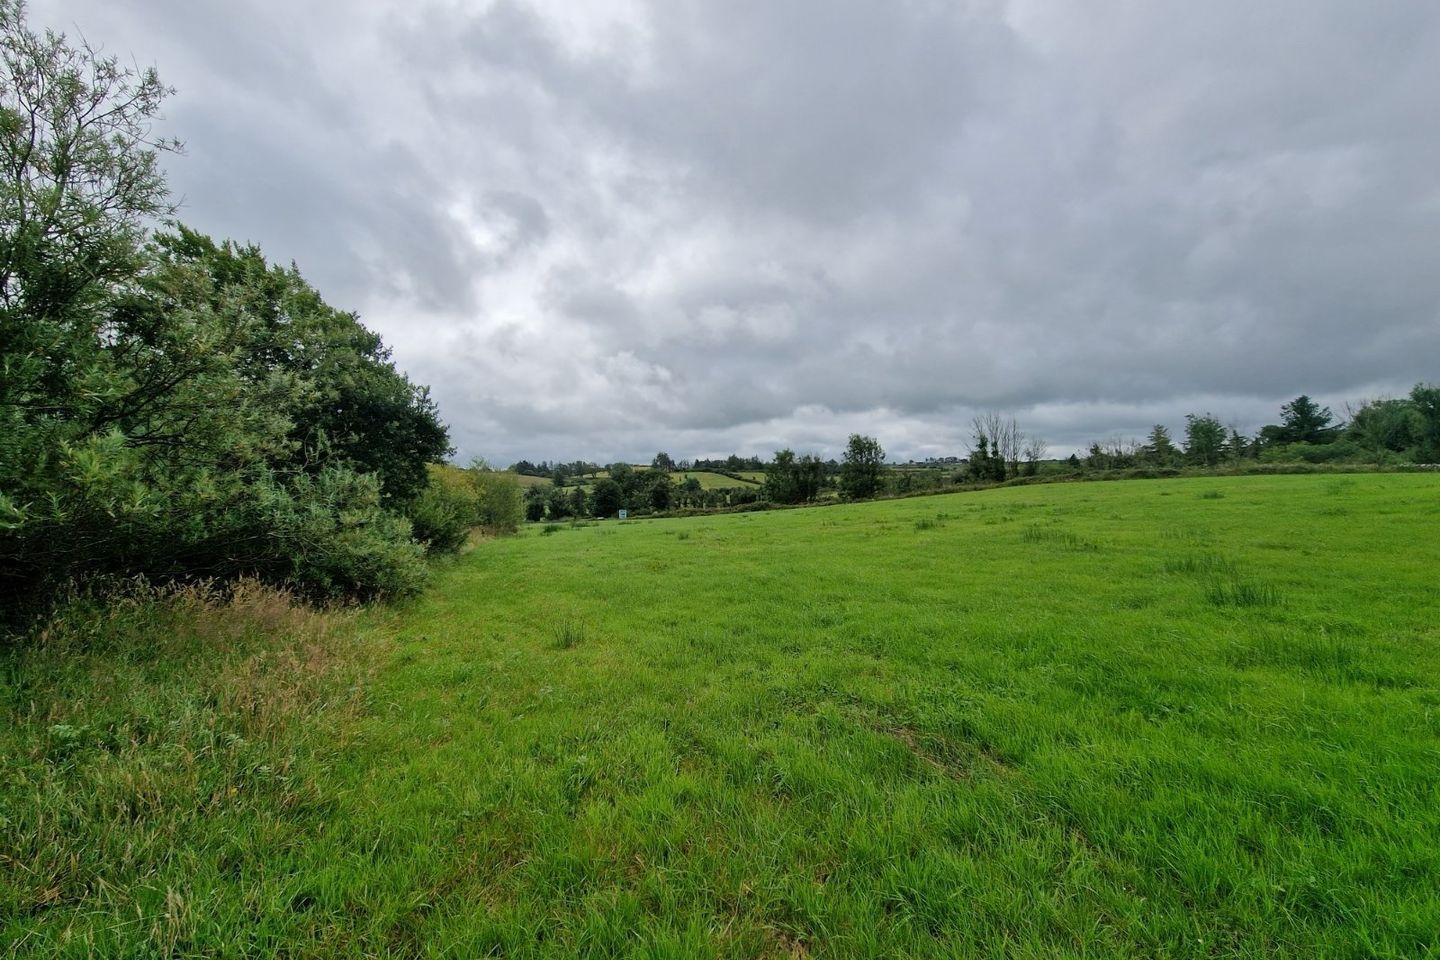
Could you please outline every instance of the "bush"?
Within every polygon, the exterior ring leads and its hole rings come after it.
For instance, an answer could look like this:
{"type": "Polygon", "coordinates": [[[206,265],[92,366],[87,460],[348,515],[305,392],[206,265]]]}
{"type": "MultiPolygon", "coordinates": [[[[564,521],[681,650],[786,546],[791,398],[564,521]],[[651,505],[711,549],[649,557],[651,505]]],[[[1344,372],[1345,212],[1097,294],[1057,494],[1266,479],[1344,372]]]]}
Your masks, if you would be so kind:
{"type": "Polygon", "coordinates": [[[522,501],[519,485],[513,476],[476,467],[468,468],[433,464],[428,467],[429,483],[410,503],[406,512],[414,527],[414,539],[432,553],[454,552],[464,544],[471,529],[479,527],[496,534],[511,533],[518,529],[521,517],[522,501]]]}
{"type": "Polygon", "coordinates": [[[1351,440],[1344,439],[1322,444],[1300,442],[1277,446],[1268,447],[1261,452],[1260,460],[1266,463],[1305,463],[1318,464],[1363,462],[1374,459],[1373,455],[1368,455],[1351,440]]]}
{"type": "Polygon", "coordinates": [[[518,530],[522,517],[522,496],[518,481],[511,475],[496,472],[472,469],[470,479],[477,496],[476,525],[496,534],[513,533],[518,530]]]}
{"type": "Polygon", "coordinates": [[[0,608],[17,619],[40,611],[70,583],[91,584],[111,579],[139,577],[156,583],[254,577],[312,598],[404,596],[419,591],[427,578],[420,545],[413,543],[411,522],[382,508],[379,478],[339,467],[283,478],[263,467],[216,477],[204,473],[173,478],[144,472],[138,454],[118,441],[80,444],[61,453],[50,498],[12,510],[12,520],[0,520],[0,608]]]}
{"type": "Polygon", "coordinates": [[[410,503],[407,513],[413,527],[412,538],[424,547],[428,553],[446,553],[458,551],[468,538],[469,532],[474,525],[475,507],[472,497],[447,485],[433,481],[410,503]]]}

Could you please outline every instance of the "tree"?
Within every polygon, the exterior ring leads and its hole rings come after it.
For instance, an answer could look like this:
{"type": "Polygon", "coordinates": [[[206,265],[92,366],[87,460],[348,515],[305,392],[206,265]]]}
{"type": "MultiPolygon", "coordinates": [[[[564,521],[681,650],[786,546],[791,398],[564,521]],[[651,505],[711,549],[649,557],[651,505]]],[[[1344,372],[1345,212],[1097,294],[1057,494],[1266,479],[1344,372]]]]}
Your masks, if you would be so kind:
{"type": "Polygon", "coordinates": [[[591,511],[593,516],[605,518],[616,516],[624,504],[623,491],[620,485],[616,480],[609,478],[601,478],[595,482],[591,496],[591,511]]]}
{"type": "Polygon", "coordinates": [[[818,457],[807,455],[797,458],[793,451],[787,448],[776,453],[773,462],[766,467],[765,496],[773,502],[785,504],[797,504],[814,500],[822,487],[824,476],[824,464],[818,457]]]}
{"type": "Polygon", "coordinates": [[[1419,425],[1417,441],[1417,457],[1420,463],[1440,463],[1440,384],[1431,384],[1421,383],[1414,387],[1410,395],[1410,401],[1419,417],[1419,425]]]}
{"type": "Polygon", "coordinates": [[[1156,424],[1152,428],[1144,445],[1141,449],[1141,455],[1146,462],[1155,466],[1171,466],[1179,462],[1181,454],[1174,444],[1166,427],[1160,424],[1156,424]]]}
{"type": "Polygon", "coordinates": [[[573,501],[571,497],[562,487],[552,486],[546,497],[546,508],[548,516],[553,519],[564,519],[573,515],[573,501]]]}
{"type": "Polygon", "coordinates": [[[1027,435],[1025,439],[1024,453],[1025,463],[1023,472],[1027,476],[1035,476],[1039,471],[1039,463],[1046,458],[1048,451],[1048,444],[1044,439],[1036,435],[1027,435]]]}
{"type": "Polygon", "coordinates": [[[877,439],[857,434],[851,434],[843,458],[840,477],[841,494],[850,499],[865,499],[874,497],[881,488],[884,459],[884,452],[877,439]]]}
{"type": "Polygon", "coordinates": [[[674,486],[667,471],[661,470],[652,470],[650,474],[646,496],[649,506],[656,511],[664,511],[670,508],[674,491],[674,486]]]}
{"type": "Polygon", "coordinates": [[[57,34],[36,35],[25,27],[22,4],[0,0],[0,398],[0,611],[8,613],[74,579],[135,576],[158,580],[257,576],[321,597],[410,592],[425,576],[406,510],[436,531],[459,518],[446,497],[417,500],[427,481],[427,462],[448,454],[448,440],[429,396],[396,371],[382,342],[349,314],[331,309],[295,270],[271,269],[256,249],[222,245],[182,228],[147,243],[147,224],[172,213],[157,156],[176,145],[151,137],[150,126],[167,91],[152,72],[134,73],[57,34]]]}
{"type": "Polygon", "coordinates": [[[1245,436],[1241,434],[1236,426],[1232,425],[1230,429],[1230,434],[1226,448],[1226,455],[1232,460],[1237,462],[1245,457],[1250,451],[1250,446],[1245,436]]]}
{"type": "MultiPolygon", "coordinates": [[[[967,459],[967,471],[971,480],[978,482],[985,482],[995,479],[996,467],[995,459],[991,453],[988,436],[982,432],[977,432],[974,436],[974,441],[967,459]]],[[[1001,471],[1003,476],[1003,461],[1001,471]]]]}
{"type": "Polygon", "coordinates": [[[1022,436],[1013,417],[1007,418],[994,411],[972,418],[972,433],[973,441],[970,458],[972,476],[977,480],[1001,482],[1018,474],[1022,451],[1022,436]]]}
{"type": "Polygon", "coordinates": [[[1215,466],[1224,454],[1227,437],[1227,431],[1223,424],[1211,414],[1207,413],[1202,416],[1191,414],[1186,416],[1185,456],[1190,463],[1205,466],[1215,466]]]}
{"type": "Polygon", "coordinates": [[[668,453],[662,452],[658,452],[652,460],[651,466],[653,470],[668,472],[673,472],[676,468],[675,463],[668,453]]]}
{"type": "Polygon", "coordinates": [[[234,344],[240,376],[253,383],[284,376],[297,386],[296,396],[283,411],[292,424],[289,434],[309,469],[341,464],[378,476],[385,496],[399,505],[412,498],[427,483],[426,464],[441,462],[451,453],[447,430],[426,387],[415,385],[392,364],[391,353],[378,335],[364,327],[355,314],[329,306],[293,265],[287,268],[269,265],[258,246],[221,243],[180,225],[175,232],[158,235],[152,251],[157,261],[143,281],[168,311],[181,304],[217,316],[240,312],[249,322],[234,344]]]}
{"type": "Polygon", "coordinates": [[[7,314],[20,309],[33,321],[42,318],[52,323],[135,272],[137,251],[150,221],[174,213],[158,156],[181,149],[177,141],[152,136],[151,125],[169,91],[153,69],[140,72],[121,67],[117,58],[100,56],[88,44],[71,45],[63,34],[37,35],[27,27],[23,1],[0,0],[0,263],[0,308],[7,314]]]}
{"type": "Polygon", "coordinates": [[[1330,443],[1338,432],[1338,427],[1331,426],[1333,415],[1328,407],[1322,407],[1306,395],[1302,395],[1281,407],[1282,422],[1276,438],[1283,443],[1330,443]]]}
{"type": "Polygon", "coordinates": [[[1409,398],[1399,399],[1364,400],[1358,407],[1348,409],[1349,422],[1346,430],[1347,436],[1363,449],[1377,462],[1383,462],[1389,455],[1403,453],[1418,443],[1424,430],[1424,417],[1409,398]]]}
{"type": "Polygon", "coordinates": [[[798,503],[799,499],[795,485],[796,458],[793,451],[787,448],[777,452],[765,471],[766,477],[764,484],[765,493],[768,499],[777,503],[798,503]]]}

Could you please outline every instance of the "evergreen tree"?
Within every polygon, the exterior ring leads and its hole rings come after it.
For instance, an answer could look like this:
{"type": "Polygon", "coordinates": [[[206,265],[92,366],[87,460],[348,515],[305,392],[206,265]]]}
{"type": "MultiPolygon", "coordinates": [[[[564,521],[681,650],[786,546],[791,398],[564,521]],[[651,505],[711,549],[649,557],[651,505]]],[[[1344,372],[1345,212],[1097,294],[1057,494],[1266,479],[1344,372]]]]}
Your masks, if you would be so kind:
{"type": "Polygon", "coordinates": [[[1210,413],[1202,415],[1187,414],[1186,423],[1185,454],[1188,462],[1198,465],[1215,466],[1224,455],[1227,438],[1227,431],[1223,424],[1210,413]]]}

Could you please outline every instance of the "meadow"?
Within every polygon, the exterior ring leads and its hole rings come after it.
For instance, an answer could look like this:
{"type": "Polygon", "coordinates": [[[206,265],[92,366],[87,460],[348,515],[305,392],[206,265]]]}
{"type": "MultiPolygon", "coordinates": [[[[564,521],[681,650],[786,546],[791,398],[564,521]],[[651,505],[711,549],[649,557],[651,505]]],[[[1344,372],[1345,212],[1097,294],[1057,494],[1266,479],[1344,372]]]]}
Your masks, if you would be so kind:
{"type": "Polygon", "coordinates": [[[733,477],[717,473],[705,471],[690,471],[673,473],[674,478],[681,483],[692,478],[698,481],[703,490],[744,488],[758,486],[763,483],[764,476],[761,472],[759,480],[751,479],[749,475],[740,474],[746,479],[737,480],[733,477]]]}
{"type": "Polygon", "coordinates": [[[1035,486],[811,509],[543,528],[484,543],[444,566],[426,596],[404,607],[314,617],[283,602],[255,599],[239,613],[193,601],[162,644],[142,645],[144,604],[87,636],[56,627],[44,644],[0,658],[0,943],[16,956],[575,957],[1423,957],[1440,953],[1440,478],[1431,474],[1206,478],[1035,486]]]}

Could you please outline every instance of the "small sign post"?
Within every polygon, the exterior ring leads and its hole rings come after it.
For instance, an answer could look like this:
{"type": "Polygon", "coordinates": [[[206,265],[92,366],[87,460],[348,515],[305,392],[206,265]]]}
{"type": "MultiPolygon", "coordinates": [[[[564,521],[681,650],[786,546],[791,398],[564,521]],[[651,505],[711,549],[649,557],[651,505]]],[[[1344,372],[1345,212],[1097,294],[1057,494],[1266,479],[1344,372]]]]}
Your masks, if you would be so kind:
{"type": "Polygon", "coordinates": [[[618,512],[618,519],[622,521],[627,520],[628,516],[628,509],[621,508],[618,512]]]}

